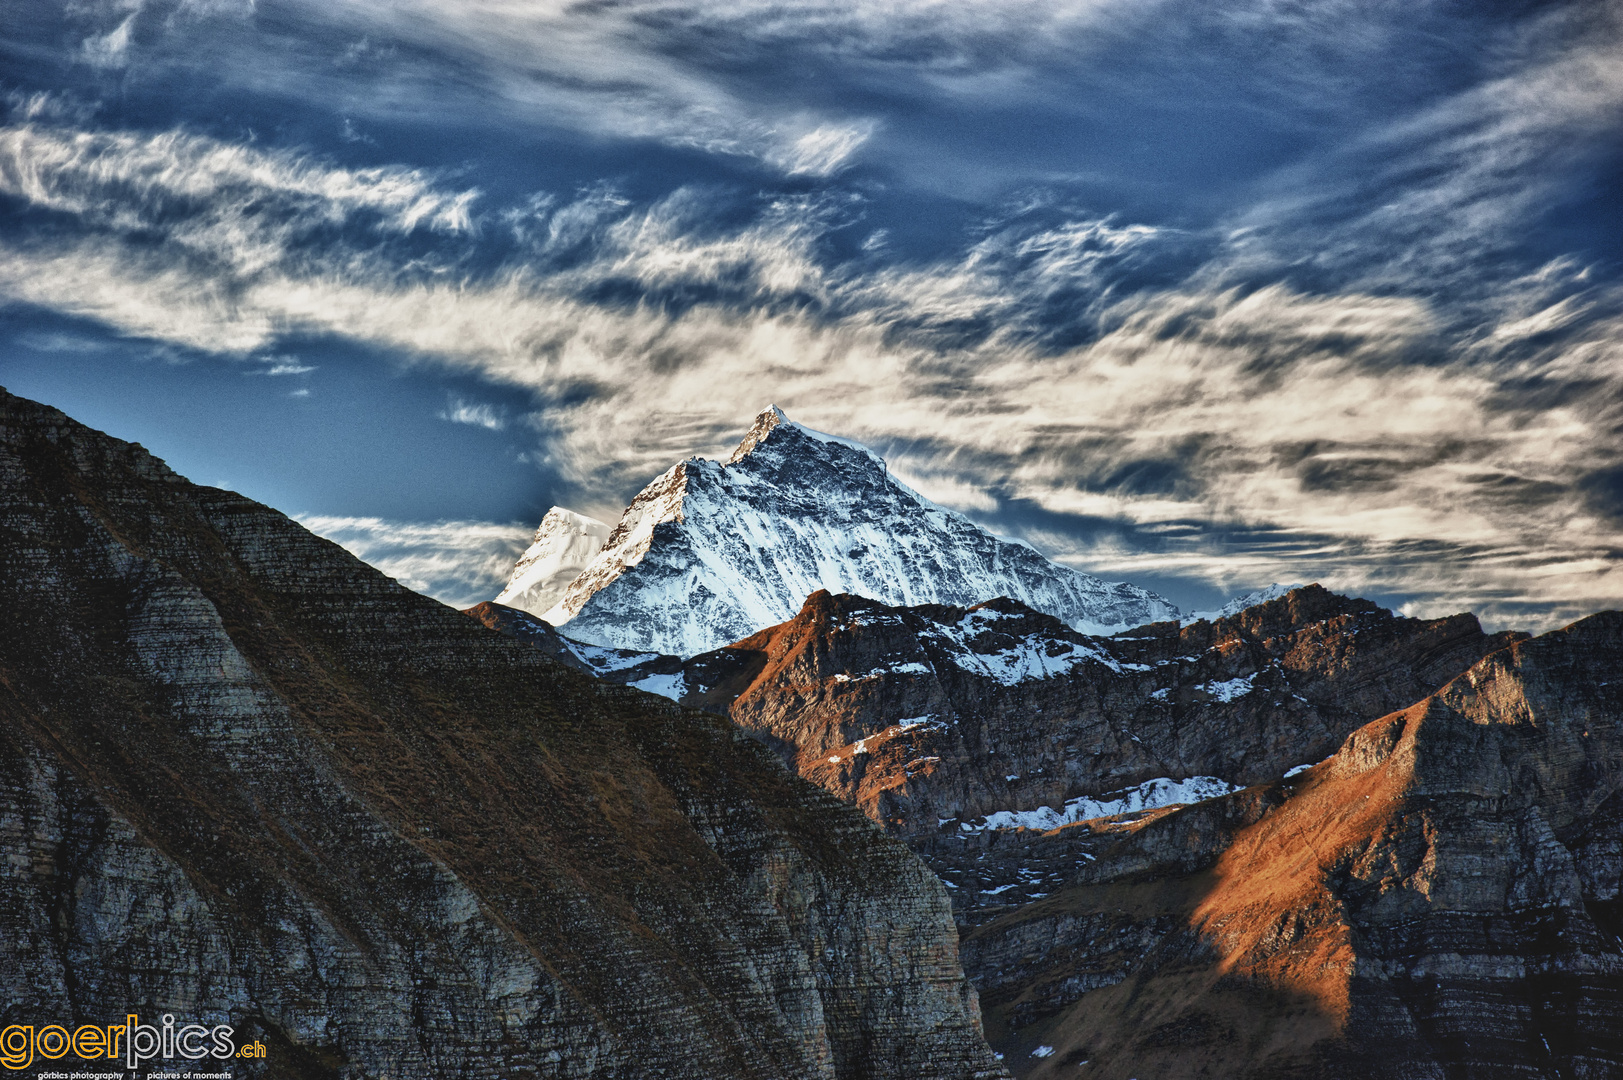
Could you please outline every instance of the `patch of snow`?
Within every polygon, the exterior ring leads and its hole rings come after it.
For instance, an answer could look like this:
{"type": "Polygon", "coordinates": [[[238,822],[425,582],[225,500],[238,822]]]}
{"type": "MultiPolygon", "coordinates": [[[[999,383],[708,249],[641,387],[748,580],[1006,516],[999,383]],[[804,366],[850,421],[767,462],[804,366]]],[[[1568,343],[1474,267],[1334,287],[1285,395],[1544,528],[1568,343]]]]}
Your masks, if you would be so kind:
{"type": "Polygon", "coordinates": [[[615,649],[578,642],[563,636],[562,643],[568,650],[598,674],[603,674],[628,669],[658,658],[660,654],[615,649]]]}
{"type": "Polygon", "coordinates": [[[1021,776],[1016,774],[1012,774],[1010,775],[1006,775],[1006,782],[1012,782],[1017,781],[1021,779],[1021,776]]]}
{"type": "Polygon", "coordinates": [[[1163,778],[1148,781],[1136,787],[1094,798],[1084,797],[1068,800],[1061,811],[1044,806],[1032,811],[1000,811],[987,815],[979,825],[962,824],[964,831],[1023,828],[1045,831],[1085,820],[1194,803],[1226,795],[1241,789],[1216,777],[1198,776],[1179,781],[1163,778]]]}
{"type": "Polygon", "coordinates": [[[1046,1058],[1053,1055],[1056,1051],[1054,1047],[1049,1045],[1040,1045],[1028,1055],[1035,1058],[1046,1058]]]}
{"type": "Polygon", "coordinates": [[[1283,778],[1290,778],[1301,774],[1331,759],[1328,757],[1318,762],[1299,765],[1288,770],[1283,774],[1283,778]]]}
{"type": "Polygon", "coordinates": [[[1152,692],[1149,696],[1152,700],[1164,701],[1168,700],[1170,692],[1169,688],[1162,688],[1152,692]]]}
{"type": "Polygon", "coordinates": [[[990,896],[995,895],[999,895],[1014,888],[1018,887],[1018,883],[1009,883],[995,888],[983,890],[982,895],[990,896]]]}
{"type": "Polygon", "coordinates": [[[628,684],[639,689],[675,700],[679,700],[685,692],[685,682],[683,674],[679,672],[667,675],[655,674],[628,684]]]}
{"type": "Polygon", "coordinates": [[[1252,692],[1254,688],[1253,684],[1256,674],[1223,681],[1213,681],[1197,685],[1194,689],[1203,690],[1222,702],[1227,703],[1252,692]]]}
{"type": "Polygon", "coordinates": [[[948,726],[939,720],[932,714],[927,714],[922,716],[897,720],[895,724],[901,734],[922,727],[928,727],[944,729],[948,726]]]}
{"type": "Polygon", "coordinates": [[[989,608],[968,612],[957,624],[936,624],[926,632],[952,656],[954,664],[966,672],[989,677],[1003,685],[1011,686],[1031,679],[1042,679],[1068,674],[1083,662],[1099,663],[1119,673],[1124,667],[1105,651],[1084,644],[1037,635],[1012,638],[1014,644],[987,652],[984,642],[976,649],[977,639],[989,629],[987,625],[1003,615],[989,608]]]}

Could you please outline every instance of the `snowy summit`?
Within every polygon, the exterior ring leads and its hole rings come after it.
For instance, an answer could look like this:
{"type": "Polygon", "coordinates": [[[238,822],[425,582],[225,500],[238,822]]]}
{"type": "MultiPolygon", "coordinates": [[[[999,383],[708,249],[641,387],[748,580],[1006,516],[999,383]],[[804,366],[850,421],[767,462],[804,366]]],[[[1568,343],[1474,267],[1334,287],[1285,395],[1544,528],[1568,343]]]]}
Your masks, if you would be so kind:
{"type": "Polygon", "coordinates": [[[545,515],[530,546],[519,559],[504,589],[494,602],[538,614],[545,611],[561,600],[569,584],[586,568],[602,549],[611,531],[610,525],[593,518],[554,505],[545,515]]]}
{"type": "Polygon", "coordinates": [[[1135,585],[1108,582],[1050,561],[1026,545],[999,539],[956,512],[935,505],[892,477],[880,457],[860,444],[805,428],[773,405],[760,414],[726,463],[694,457],[675,465],[638,494],[597,553],[554,602],[556,577],[541,573],[565,565],[560,550],[578,551],[596,538],[565,539],[572,531],[562,519],[543,547],[544,526],[498,601],[542,616],[578,641],[688,656],[720,647],[793,617],[807,596],[818,589],[852,593],[894,605],[975,604],[1001,595],[1019,600],[1088,633],[1106,633],[1179,615],[1172,603],[1135,585]]]}

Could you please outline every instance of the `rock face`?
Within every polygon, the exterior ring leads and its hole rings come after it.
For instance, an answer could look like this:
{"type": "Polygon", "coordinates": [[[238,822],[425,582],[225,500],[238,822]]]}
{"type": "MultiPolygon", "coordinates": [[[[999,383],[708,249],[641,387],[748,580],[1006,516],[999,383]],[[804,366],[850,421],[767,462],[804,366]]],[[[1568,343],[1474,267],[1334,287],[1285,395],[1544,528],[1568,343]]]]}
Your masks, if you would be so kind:
{"type": "Polygon", "coordinates": [[[959,923],[972,927],[1046,892],[1080,856],[1097,852],[1092,841],[1055,861],[1026,853],[1014,834],[1208,798],[1273,779],[1330,755],[1351,730],[1434,691],[1487,653],[1525,635],[1486,635],[1471,614],[1432,620],[1402,619],[1367,601],[1341,597],[1315,585],[1301,587],[1213,622],[1151,624],[1115,638],[1088,637],[1014,601],[1000,599],[972,607],[894,607],[851,595],[813,594],[794,619],[720,650],[687,659],[577,644],[524,612],[472,610],[490,625],[568,656],[585,670],[729,716],[779,754],[787,766],[860,809],[905,840],[950,884],[959,923]]]}
{"type": "Polygon", "coordinates": [[[715,649],[793,617],[809,594],[819,590],[858,594],[891,604],[972,604],[1006,595],[1084,630],[1118,629],[1177,616],[1177,608],[1154,594],[1126,583],[1111,583],[1051,562],[1029,547],[996,538],[957,513],[935,506],[890,476],[882,460],[862,446],[790,423],[775,406],[762,413],[726,464],[695,458],[677,464],[638,494],[593,562],[572,581],[558,605],[546,610],[519,601],[511,584],[500,602],[541,615],[580,642],[684,656],[715,649]]]}
{"type": "Polygon", "coordinates": [[[518,560],[502,593],[496,597],[496,603],[534,612],[544,612],[562,599],[569,584],[601,551],[611,531],[608,524],[554,505],[545,515],[530,546],[518,560]]]}
{"type": "Polygon", "coordinates": [[[988,1077],[1002,1074],[978,1032],[975,998],[960,974],[947,898],[932,874],[850,808],[792,776],[722,719],[593,679],[396,584],[277,513],[232,493],[190,485],[141,449],[96,433],[45,407],[0,393],[0,892],[0,1013],[7,1023],[116,1023],[129,1011],[234,1027],[267,1045],[266,1058],[231,1062],[239,1077],[988,1077]]]}
{"type": "Polygon", "coordinates": [[[1325,757],[1358,725],[1422,697],[1517,635],[1486,635],[1470,614],[1428,621],[1397,617],[1373,604],[1308,586],[1214,622],[1152,624],[1113,639],[1083,635],[1015,601],[1001,599],[967,608],[942,606],[894,607],[851,595],[812,594],[794,619],[686,663],[682,702],[723,710],[778,750],[787,763],[902,834],[935,834],[941,817],[967,821],[1002,811],[1061,810],[1067,799],[1125,789],[1160,777],[1216,776],[1241,787],[1278,778],[1286,769],[1325,757]],[[903,776],[901,757],[916,753],[939,759],[903,776]]]}
{"type": "Polygon", "coordinates": [[[852,596],[812,595],[795,619],[697,658],[623,656],[627,677],[658,661],[674,697],[733,717],[796,769],[865,811],[920,852],[951,889],[966,967],[980,992],[990,1037],[1016,1075],[1037,1077],[1596,1078],[1623,1077],[1623,681],[1623,615],[1610,612],[1541,638],[1484,634],[1472,616],[1412,621],[1309,585],[1211,621],[1154,624],[1114,638],[1088,637],[1015,602],[899,608],[852,596]]]}
{"type": "MultiPolygon", "coordinates": [[[[1495,651],[1431,697],[1359,728],[1330,759],[1295,777],[1115,828],[1097,858],[1079,865],[1048,897],[976,930],[964,942],[966,963],[977,971],[992,1033],[1018,1074],[1039,1077],[1584,1077],[1623,1077],[1623,688],[1623,614],[1606,612],[1549,635],[1495,651]]],[[[1031,853],[1074,851],[1073,826],[1030,839],[1031,853]]]]}

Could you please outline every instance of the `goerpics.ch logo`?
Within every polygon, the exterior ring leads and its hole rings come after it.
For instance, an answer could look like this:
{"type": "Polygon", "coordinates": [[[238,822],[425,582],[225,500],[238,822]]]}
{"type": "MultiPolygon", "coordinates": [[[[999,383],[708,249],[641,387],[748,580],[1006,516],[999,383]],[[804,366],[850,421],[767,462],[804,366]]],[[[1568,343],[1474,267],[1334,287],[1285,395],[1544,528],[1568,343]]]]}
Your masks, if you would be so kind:
{"type": "Polygon", "coordinates": [[[125,1023],[110,1025],[80,1025],[70,1034],[66,1025],[52,1024],[41,1026],[12,1024],[0,1031],[0,1065],[14,1071],[30,1068],[36,1059],[59,1060],[71,1054],[83,1060],[124,1059],[126,1069],[133,1069],[154,1060],[250,1057],[263,1059],[266,1047],[257,1041],[239,1047],[234,1039],[235,1029],[227,1023],[210,1027],[194,1023],[177,1025],[173,1014],[163,1014],[161,1026],[140,1023],[138,1014],[128,1014],[125,1023]]]}

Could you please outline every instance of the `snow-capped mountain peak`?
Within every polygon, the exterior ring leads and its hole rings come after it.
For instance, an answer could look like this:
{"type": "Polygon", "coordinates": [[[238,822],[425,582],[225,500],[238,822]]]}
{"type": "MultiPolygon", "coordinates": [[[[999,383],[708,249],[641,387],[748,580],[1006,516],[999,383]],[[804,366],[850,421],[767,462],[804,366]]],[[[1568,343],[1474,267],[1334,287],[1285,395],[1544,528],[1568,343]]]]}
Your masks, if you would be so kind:
{"type": "Polygon", "coordinates": [[[735,451],[724,463],[694,457],[675,465],[638,494],[596,556],[549,609],[502,601],[538,614],[555,625],[569,624],[569,636],[592,644],[693,656],[791,618],[817,589],[851,593],[893,604],[973,604],[1006,595],[1088,632],[1101,633],[1177,616],[1177,609],[1160,597],[1129,584],[1111,583],[1051,562],[1028,546],[996,538],[958,513],[931,503],[891,477],[882,459],[861,444],[805,428],[772,405],[758,415],[735,451]]]}
{"type": "Polygon", "coordinates": [[[732,465],[747,455],[776,428],[782,425],[792,423],[778,406],[771,404],[756,417],[752,425],[726,463],[732,465]]]}
{"type": "Polygon", "coordinates": [[[494,602],[534,612],[545,611],[561,599],[568,586],[600,552],[610,534],[610,526],[599,520],[554,505],[545,515],[530,546],[519,559],[505,588],[494,602]]]}

